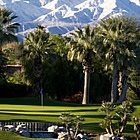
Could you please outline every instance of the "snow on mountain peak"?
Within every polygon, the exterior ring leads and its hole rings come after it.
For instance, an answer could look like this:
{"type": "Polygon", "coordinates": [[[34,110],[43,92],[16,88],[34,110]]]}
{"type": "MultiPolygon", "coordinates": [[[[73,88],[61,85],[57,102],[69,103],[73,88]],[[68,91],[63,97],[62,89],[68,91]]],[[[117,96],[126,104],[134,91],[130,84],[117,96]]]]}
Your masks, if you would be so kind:
{"type": "Polygon", "coordinates": [[[91,0],[86,0],[88,1],[84,1],[84,2],[80,4],[75,6],[75,8],[82,9],[86,7],[86,8],[90,7],[94,7],[99,5],[99,4],[103,3],[103,0],[93,0],[95,1],[91,0]]]}
{"type": "Polygon", "coordinates": [[[133,15],[139,18],[140,20],[140,0],[0,0],[0,6],[3,7],[7,6],[6,7],[11,10],[18,16],[17,21],[21,23],[20,34],[19,32],[20,35],[27,34],[29,30],[30,31],[34,29],[36,25],[41,24],[52,33],[57,33],[62,34],[72,30],[77,26],[83,26],[86,24],[93,24],[97,22],[98,20],[103,19],[109,16],[114,15],[122,14],[133,15]]]}
{"type": "Polygon", "coordinates": [[[139,6],[140,6],[140,0],[129,0],[132,2],[139,6]]]}

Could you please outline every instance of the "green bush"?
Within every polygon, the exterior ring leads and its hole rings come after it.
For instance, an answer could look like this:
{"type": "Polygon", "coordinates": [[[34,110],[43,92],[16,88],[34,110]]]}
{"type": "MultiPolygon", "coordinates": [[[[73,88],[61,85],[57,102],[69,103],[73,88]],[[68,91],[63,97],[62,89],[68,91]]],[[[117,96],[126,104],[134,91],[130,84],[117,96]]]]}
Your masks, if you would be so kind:
{"type": "Polygon", "coordinates": [[[116,136],[121,136],[127,124],[128,119],[130,119],[132,112],[133,114],[134,109],[131,102],[129,101],[123,101],[125,102],[121,102],[123,103],[117,106],[114,106],[113,103],[107,102],[102,104],[101,109],[100,107],[99,111],[105,112],[106,115],[104,119],[100,124],[101,127],[105,129],[107,133],[115,135],[114,134],[118,135],[116,136]]]}
{"type": "Polygon", "coordinates": [[[134,125],[134,129],[136,136],[136,140],[139,140],[140,128],[140,118],[133,116],[132,119],[134,125]]]}
{"type": "Polygon", "coordinates": [[[61,119],[62,123],[64,123],[66,127],[67,134],[68,138],[68,140],[76,140],[78,132],[80,129],[80,125],[84,119],[80,116],[76,116],[72,114],[69,112],[65,112],[61,114],[59,118],[61,119]],[[73,136],[71,136],[70,129],[70,127],[74,127],[75,131],[73,136]]]}
{"type": "Polygon", "coordinates": [[[6,80],[8,83],[19,84],[26,84],[25,79],[24,73],[20,71],[17,71],[15,72],[11,75],[6,75],[6,80]]]}

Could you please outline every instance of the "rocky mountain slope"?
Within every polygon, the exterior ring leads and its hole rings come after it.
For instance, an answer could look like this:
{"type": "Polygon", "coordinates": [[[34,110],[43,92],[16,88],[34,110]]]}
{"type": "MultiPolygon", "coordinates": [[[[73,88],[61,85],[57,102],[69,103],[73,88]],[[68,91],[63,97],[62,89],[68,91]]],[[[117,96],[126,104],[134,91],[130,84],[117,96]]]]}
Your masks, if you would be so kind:
{"type": "Polygon", "coordinates": [[[21,25],[18,35],[22,38],[29,32],[33,30],[38,24],[42,24],[47,30],[53,34],[64,34],[72,30],[77,26],[81,26],[82,27],[86,24],[93,24],[97,22],[98,20],[103,19],[109,16],[119,14],[132,15],[140,19],[140,0],[0,0],[0,6],[2,7],[6,7],[11,10],[18,16],[17,20],[21,25]]]}

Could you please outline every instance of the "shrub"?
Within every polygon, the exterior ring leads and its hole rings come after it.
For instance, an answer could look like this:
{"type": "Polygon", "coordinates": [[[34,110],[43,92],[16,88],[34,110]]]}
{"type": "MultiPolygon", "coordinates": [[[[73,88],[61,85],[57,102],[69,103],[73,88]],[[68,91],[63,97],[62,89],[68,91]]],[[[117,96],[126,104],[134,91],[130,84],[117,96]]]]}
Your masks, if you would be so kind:
{"type": "Polygon", "coordinates": [[[77,116],[73,115],[69,112],[65,112],[61,114],[59,118],[63,121],[61,122],[64,123],[66,127],[68,138],[68,140],[76,139],[78,132],[80,129],[80,125],[83,120],[84,122],[84,120],[81,116],[77,116]],[[71,135],[70,131],[70,127],[75,127],[75,132],[73,138],[71,135]]]}
{"type": "Polygon", "coordinates": [[[133,115],[132,120],[134,124],[134,129],[136,136],[136,140],[139,140],[140,128],[140,118],[134,116],[133,115]]]}
{"type": "Polygon", "coordinates": [[[123,103],[121,104],[117,106],[116,106],[109,102],[103,103],[100,109],[98,110],[104,112],[105,112],[106,115],[104,119],[100,124],[101,127],[105,129],[107,133],[112,134],[116,134],[117,136],[121,136],[127,124],[128,119],[130,118],[132,113],[134,110],[134,109],[131,102],[129,101],[123,101],[125,102],[121,102],[123,103]]]}

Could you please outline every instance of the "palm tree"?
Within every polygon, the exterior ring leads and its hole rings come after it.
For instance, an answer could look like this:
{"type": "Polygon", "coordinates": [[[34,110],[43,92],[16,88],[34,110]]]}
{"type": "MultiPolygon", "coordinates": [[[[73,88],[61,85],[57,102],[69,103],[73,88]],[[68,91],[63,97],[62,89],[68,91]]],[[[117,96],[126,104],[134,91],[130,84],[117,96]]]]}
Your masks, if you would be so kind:
{"type": "Polygon", "coordinates": [[[122,28],[124,31],[123,35],[122,33],[123,38],[122,43],[122,53],[120,59],[120,64],[119,62],[120,68],[120,70],[122,78],[121,79],[122,89],[119,99],[120,103],[121,102],[125,100],[126,100],[127,84],[128,75],[130,70],[137,67],[137,60],[139,56],[140,50],[140,45],[138,43],[140,39],[140,24],[135,18],[129,17],[131,18],[125,17],[127,18],[123,18],[123,24],[122,28]]]}
{"type": "Polygon", "coordinates": [[[12,11],[8,10],[5,8],[0,8],[0,46],[1,46],[6,42],[16,41],[17,39],[16,35],[15,34],[18,30],[19,23],[13,22],[17,17],[16,15],[12,15],[13,13],[12,11]]]}
{"type": "Polygon", "coordinates": [[[92,65],[91,63],[92,59],[96,53],[93,41],[94,41],[94,37],[95,33],[94,28],[91,28],[90,25],[87,25],[83,30],[79,28],[73,33],[72,34],[71,32],[72,38],[69,44],[70,45],[70,49],[68,53],[68,58],[71,60],[76,59],[81,62],[83,67],[83,71],[85,75],[84,82],[84,91],[82,104],[88,104],[89,102],[89,96],[90,80],[90,74],[92,71],[92,65]]]}
{"type": "Polygon", "coordinates": [[[38,25],[35,29],[33,33],[29,33],[25,38],[24,43],[24,52],[23,50],[25,61],[24,59],[24,64],[26,68],[26,72],[30,72],[28,73],[28,77],[30,73],[33,77],[33,88],[34,96],[38,96],[41,89],[42,83],[41,84],[42,67],[43,60],[44,56],[46,57],[50,52],[50,46],[51,46],[49,42],[49,38],[50,34],[45,31],[44,27],[43,27],[40,25],[38,25]]]}
{"type": "MultiPolygon", "coordinates": [[[[138,22],[132,18],[118,16],[116,17],[111,17],[104,20],[101,20],[97,26],[98,30],[98,35],[101,37],[103,45],[104,45],[103,50],[104,48],[104,54],[107,62],[111,62],[109,64],[111,65],[113,70],[112,75],[112,81],[111,98],[111,102],[116,102],[118,97],[118,81],[121,79],[122,88],[121,91],[121,96],[123,96],[123,99],[124,101],[125,99],[124,93],[126,96],[127,84],[127,78],[126,71],[130,65],[129,61],[132,65],[132,60],[136,59],[135,58],[135,55],[134,50],[136,47],[136,41],[138,39],[135,38],[138,31],[138,22]],[[119,73],[121,72],[120,77],[122,74],[122,78],[121,78],[119,78],[119,73]]],[[[120,100],[121,102],[122,100],[122,99],[120,100]]]]}
{"type": "Polygon", "coordinates": [[[108,64],[111,64],[113,70],[112,75],[112,83],[111,96],[111,100],[112,102],[116,102],[117,100],[117,91],[118,87],[117,89],[118,80],[119,76],[118,78],[118,67],[117,63],[119,56],[120,52],[119,50],[119,46],[115,44],[117,44],[117,40],[119,35],[119,28],[117,26],[119,25],[118,20],[115,19],[117,18],[109,18],[105,20],[101,20],[97,26],[98,30],[98,34],[101,38],[104,46],[103,47],[103,53],[105,56],[106,61],[110,63],[108,64]]]}
{"type": "Polygon", "coordinates": [[[8,10],[5,8],[0,8],[0,76],[2,76],[3,71],[1,74],[2,69],[2,65],[3,65],[5,60],[2,50],[2,46],[4,43],[13,41],[17,40],[17,38],[15,34],[18,29],[19,24],[12,21],[14,20],[16,20],[14,19],[18,17],[14,15],[12,15],[12,11],[8,10]]]}

